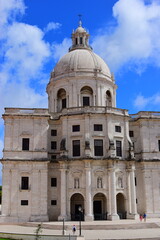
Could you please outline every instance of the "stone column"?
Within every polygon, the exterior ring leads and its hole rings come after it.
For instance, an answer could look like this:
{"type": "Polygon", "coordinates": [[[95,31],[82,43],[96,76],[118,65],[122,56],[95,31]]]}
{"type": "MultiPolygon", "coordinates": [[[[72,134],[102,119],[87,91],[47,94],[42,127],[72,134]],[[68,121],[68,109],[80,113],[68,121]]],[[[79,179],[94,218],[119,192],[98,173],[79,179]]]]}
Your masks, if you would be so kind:
{"type": "Polygon", "coordinates": [[[36,221],[40,214],[40,198],[39,196],[41,187],[40,184],[40,170],[36,169],[34,169],[32,173],[32,179],[29,179],[29,186],[31,183],[31,190],[32,194],[31,203],[31,221],[36,221]]]}
{"type": "Polygon", "coordinates": [[[2,180],[3,186],[2,203],[2,216],[10,216],[11,200],[10,202],[11,196],[11,191],[10,187],[11,179],[11,173],[10,169],[9,169],[3,165],[3,173],[2,177],[3,176],[2,180]]]}
{"type": "MultiPolygon", "coordinates": [[[[41,171],[41,180],[40,178],[41,186],[40,193],[41,199],[40,203],[41,209],[41,221],[46,221],[50,220],[48,218],[48,186],[47,188],[48,184],[48,169],[39,170],[41,171]]],[[[46,164],[44,167],[44,168],[46,167],[47,168],[46,164]]]]}
{"type": "Polygon", "coordinates": [[[130,205],[129,203],[131,210],[130,208],[131,212],[132,213],[129,213],[128,217],[133,219],[138,218],[137,210],[136,201],[136,196],[135,181],[135,175],[134,170],[135,172],[135,166],[131,165],[133,166],[131,166],[128,168],[129,176],[129,184],[128,184],[130,195],[129,193],[130,199],[129,198],[130,203],[130,205]]]}
{"type": "Polygon", "coordinates": [[[60,212],[61,210],[60,215],[58,218],[59,222],[60,221],[64,219],[67,220],[67,216],[66,212],[67,204],[66,205],[67,199],[66,201],[67,197],[66,187],[67,185],[66,176],[66,172],[67,170],[65,166],[61,166],[61,170],[60,168],[61,174],[61,192],[60,190],[61,197],[60,212]]]}
{"type": "Polygon", "coordinates": [[[85,208],[85,221],[92,221],[93,219],[93,213],[92,211],[93,205],[91,191],[91,171],[90,162],[86,161],[88,162],[85,162],[86,178],[86,193],[85,208]]]}
{"type": "Polygon", "coordinates": [[[117,209],[116,194],[116,182],[115,171],[113,167],[109,168],[109,187],[110,201],[111,199],[110,206],[111,212],[109,218],[111,220],[115,220],[119,219],[119,217],[117,213],[117,209]]]}
{"type": "Polygon", "coordinates": [[[20,202],[18,197],[19,193],[19,188],[18,179],[19,181],[18,177],[19,175],[17,169],[13,169],[10,171],[11,177],[11,184],[10,182],[11,186],[10,199],[11,201],[10,202],[11,216],[14,217],[18,218],[18,206],[19,208],[18,203],[20,202]]]}

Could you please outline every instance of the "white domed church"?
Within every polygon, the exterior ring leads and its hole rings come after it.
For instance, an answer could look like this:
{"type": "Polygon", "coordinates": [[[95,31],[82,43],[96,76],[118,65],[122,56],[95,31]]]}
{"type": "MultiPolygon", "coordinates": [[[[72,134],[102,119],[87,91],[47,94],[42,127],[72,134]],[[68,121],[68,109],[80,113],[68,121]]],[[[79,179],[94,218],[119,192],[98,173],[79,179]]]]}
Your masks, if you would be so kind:
{"type": "Polygon", "coordinates": [[[79,220],[80,216],[85,221],[127,219],[134,219],[145,212],[148,217],[160,217],[160,112],[140,112],[129,116],[128,110],[116,108],[116,86],[114,78],[104,60],[94,53],[89,43],[89,33],[82,27],[81,20],[78,27],[72,34],[72,45],[67,54],[62,57],[53,70],[47,87],[48,101],[48,109],[36,108],[6,108],[3,117],[5,125],[5,131],[3,157],[1,161],[3,165],[3,186],[1,222],[47,221],[70,220],[79,220]]]}

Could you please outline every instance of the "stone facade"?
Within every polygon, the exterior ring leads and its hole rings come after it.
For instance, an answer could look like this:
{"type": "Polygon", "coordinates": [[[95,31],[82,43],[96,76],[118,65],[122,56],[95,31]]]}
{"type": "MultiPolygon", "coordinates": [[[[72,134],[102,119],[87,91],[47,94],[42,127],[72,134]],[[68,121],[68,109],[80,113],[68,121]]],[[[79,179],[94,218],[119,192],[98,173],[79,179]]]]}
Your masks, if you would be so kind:
{"type": "Polygon", "coordinates": [[[6,108],[3,117],[5,125],[5,136],[3,156],[1,161],[3,165],[3,182],[2,213],[0,221],[7,222],[39,221],[74,220],[113,220],[121,218],[134,219],[145,212],[151,217],[159,216],[160,210],[160,113],[154,112],[140,112],[135,115],[129,115],[127,110],[116,108],[116,86],[114,78],[105,62],[93,52],[88,43],[89,35],[79,22],[78,28],[72,34],[72,45],[67,54],[61,58],[52,72],[47,88],[49,106],[48,109],[36,109],[6,108]]]}

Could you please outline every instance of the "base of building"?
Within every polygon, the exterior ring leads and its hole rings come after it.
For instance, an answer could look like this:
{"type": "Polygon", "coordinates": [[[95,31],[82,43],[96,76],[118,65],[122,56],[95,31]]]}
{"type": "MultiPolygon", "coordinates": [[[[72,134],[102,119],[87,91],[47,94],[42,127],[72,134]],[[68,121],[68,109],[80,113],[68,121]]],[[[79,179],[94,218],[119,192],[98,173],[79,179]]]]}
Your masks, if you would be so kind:
{"type": "Polygon", "coordinates": [[[134,220],[139,219],[139,215],[137,214],[127,214],[127,219],[133,219],[134,220]]]}
{"type": "Polygon", "coordinates": [[[93,215],[86,215],[85,217],[85,221],[93,221],[94,220],[93,215]]]}
{"type": "Polygon", "coordinates": [[[67,216],[68,215],[62,215],[58,216],[58,221],[61,221],[66,220],[64,221],[69,220],[67,216]]]}
{"type": "Polygon", "coordinates": [[[112,214],[108,216],[108,219],[112,221],[117,220],[119,220],[119,215],[117,214],[112,214]]]}
{"type": "Polygon", "coordinates": [[[32,221],[37,222],[48,222],[49,220],[48,215],[33,215],[31,216],[29,221],[34,222],[32,221]]]}

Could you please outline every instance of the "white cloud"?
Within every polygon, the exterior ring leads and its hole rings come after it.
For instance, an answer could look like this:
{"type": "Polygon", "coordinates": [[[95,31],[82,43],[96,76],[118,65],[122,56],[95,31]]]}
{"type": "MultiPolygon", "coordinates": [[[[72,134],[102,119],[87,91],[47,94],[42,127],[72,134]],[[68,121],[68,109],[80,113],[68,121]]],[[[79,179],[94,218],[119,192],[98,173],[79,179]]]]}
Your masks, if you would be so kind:
{"type": "Polygon", "coordinates": [[[44,29],[45,34],[46,33],[52,30],[55,30],[60,28],[61,26],[61,24],[56,22],[57,23],[53,22],[49,22],[45,28],[44,29]]]}
{"type": "Polygon", "coordinates": [[[11,21],[15,20],[17,14],[23,14],[25,10],[25,6],[23,0],[0,0],[0,39],[4,38],[5,36],[7,24],[11,21]]]}
{"type": "Polygon", "coordinates": [[[67,38],[63,38],[65,39],[61,42],[63,43],[54,43],[52,47],[53,52],[53,56],[56,61],[60,59],[61,57],[67,53],[69,48],[71,45],[71,39],[67,38]]]}
{"type": "Polygon", "coordinates": [[[134,106],[139,109],[144,109],[151,100],[151,97],[147,98],[146,98],[140,94],[139,94],[134,101],[134,106]]]}
{"type": "Polygon", "coordinates": [[[0,138],[0,158],[2,158],[2,154],[3,146],[3,142],[0,138]]]}
{"type": "Polygon", "coordinates": [[[40,29],[35,26],[27,25],[29,24],[19,23],[16,22],[14,23],[8,27],[7,36],[5,46],[5,51],[4,58],[5,60],[3,64],[3,71],[8,73],[14,71],[14,76],[22,81],[29,79],[36,76],[37,78],[37,74],[41,70],[44,62],[50,55],[50,51],[49,46],[43,39],[43,33],[40,29]]]}
{"type": "Polygon", "coordinates": [[[120,0],[113,6],[113,16],[116,21],[110,30],[110,26],[109,26],[100,30],[99,32],[93,39],[92,45],[95,51],[104,58],[111,68],[112,71],[118,70],[120,68],[129,63],[134,66],[138,66],[138,71],[140,71],[140,65],[142,65],[142,72],[144,69],[144,65],[152,63],[160,67],[160,33],[159,29],[160,23],[160,2],[158,1],[151,0],[149,4],[145,5],[145,0],[120,0]]]}
{"type": "Polygon", "coordinates": [[[142,109],[149,108],[153,110],[155,108],[153,107],[160,104],[160,93],[156,93],[158,94],[151,95],[153,96],[145,97],[141,94],[138,95],[135,99],[133,103],[134,107],[135,107],[139,110],[142,109]]]}

